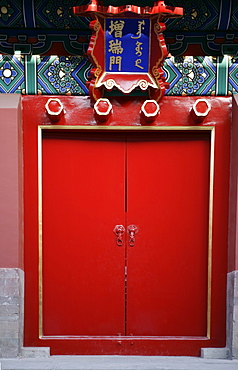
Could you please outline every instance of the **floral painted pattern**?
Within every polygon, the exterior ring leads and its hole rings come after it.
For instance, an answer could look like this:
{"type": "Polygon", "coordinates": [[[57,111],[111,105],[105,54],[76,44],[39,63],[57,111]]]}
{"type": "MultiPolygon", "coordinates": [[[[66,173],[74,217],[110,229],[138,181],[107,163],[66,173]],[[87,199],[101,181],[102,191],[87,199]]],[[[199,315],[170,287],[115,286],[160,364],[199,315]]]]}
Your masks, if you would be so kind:
{"type": "Polygon", "coordinates": [[[23,57],[7,56],[0,55],[0,92],[3,93],[23,93],[24,91],[24,80],[25,82],[24,74],[24,70],[23,57]]]}

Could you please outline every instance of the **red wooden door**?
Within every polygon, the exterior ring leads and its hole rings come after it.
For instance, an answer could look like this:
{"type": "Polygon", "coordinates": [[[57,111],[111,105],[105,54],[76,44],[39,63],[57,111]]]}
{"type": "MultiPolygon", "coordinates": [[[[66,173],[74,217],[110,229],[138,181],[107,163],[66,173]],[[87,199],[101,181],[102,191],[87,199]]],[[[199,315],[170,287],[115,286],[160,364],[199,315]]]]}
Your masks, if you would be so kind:
{"type": "Polygon", "coordinates": [[[45,131],[43,135],[42,148],[42,208],[43,212],[42,223],[42,314],[43,334],[47,336],[78,335],[124,335],[124,267],[125,253],[124,246],[119,248],[114,241],[113,229],[116,224],[120,223],[124,216],[124,204],[122,200],[124,196],[125,176],[125,146],[120,137],[114,137],[104,134],[103,138],[97,134],[88,134],[64,132],[57,133],[45,131]]]}
{"type": "Polygon", "coordinates": [[[43,212],[42,267],[43,335],[103,335],[170,336],[207,336],[208,256],[209,195],[210,173],[210,133],[153,133],[118,135],[108,135],[63,132],[57,133],[45,131],[43,135],[42,152],[42,208],[43,212]],[[123,224],[126,230],[134,223],[138,229],[133,246],[129,244],[130,236],[122,235],[122,246],[118,246],[112,231],[117,224],[123,224]]]}
{"type": "Polygon", "coordinates": [[[169,132],[154,134],[148,134],[141,136],[133,134],[128,144],[128,205],[127,224],[135,224],[138,228],[138,232],[135,236],[135,247],[128,247],[127,332],[132,335],[173,336],[188,336],[206,337],[207,331],[208,289],[209,213],[210,159],[211,148],[210,141],[210,133],[169,132]]]}

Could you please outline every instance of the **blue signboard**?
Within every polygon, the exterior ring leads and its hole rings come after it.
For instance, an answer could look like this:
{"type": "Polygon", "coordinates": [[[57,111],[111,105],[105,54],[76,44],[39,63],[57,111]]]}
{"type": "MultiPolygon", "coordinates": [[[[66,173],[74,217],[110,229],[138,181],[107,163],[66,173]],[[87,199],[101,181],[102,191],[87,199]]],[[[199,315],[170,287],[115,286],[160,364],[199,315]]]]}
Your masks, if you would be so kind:
{"type": "Polygon", "coordinates": [[[150,24],[150,19],[126,19],[128,18],[118,19],[112,18],[110,19],[106,19],[106,71],[113,73],[117,72],[120,73],[126,72],[135,73],[147,73],[149,66],[149,46],[150,24]]]}

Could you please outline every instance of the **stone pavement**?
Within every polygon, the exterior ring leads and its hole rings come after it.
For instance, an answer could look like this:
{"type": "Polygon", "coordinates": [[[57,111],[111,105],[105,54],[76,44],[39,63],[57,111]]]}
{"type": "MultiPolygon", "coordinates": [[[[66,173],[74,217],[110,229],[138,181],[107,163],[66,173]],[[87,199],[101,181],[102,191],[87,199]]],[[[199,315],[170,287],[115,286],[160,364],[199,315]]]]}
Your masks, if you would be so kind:
{"type": "Polygon", "coordinates": [[[3,370],[120,370],[199,370],[238,370],[238,360],[228,360],[208,359],[193,357],[168,357],[146,356],[52,356],[48,358],[34,358],[0,359],[0,369],[3,370]]]}

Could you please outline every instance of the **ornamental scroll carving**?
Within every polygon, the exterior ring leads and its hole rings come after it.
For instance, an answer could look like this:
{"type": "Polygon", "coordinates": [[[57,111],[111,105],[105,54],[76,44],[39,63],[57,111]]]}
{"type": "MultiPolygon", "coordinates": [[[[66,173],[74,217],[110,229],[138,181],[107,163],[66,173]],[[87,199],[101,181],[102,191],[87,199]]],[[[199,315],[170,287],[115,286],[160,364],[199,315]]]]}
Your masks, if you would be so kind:
{"type": "Polygon", "coordinates": [[[140,7],[133,5],[125,5],[117,7],[111,6],[103,6],[98,0],[93,0],[89,5],[77,6],[72,9],[76,16],[91,17],[90,29],[93,30],[87,53],[94,66],[90,73],[89,80],[87,84],[92,101],[94,102],[103,97],[106,89],[109,93],[114,89],[114,96],[117,90],[126,95],[130,94],[133,90],[138,89],[144,91],[148,90],[148,97],[158,101],[162,98],[168,85],[165,81],[162,70],[163,62],[168,54],[163,34],[166,27],[164,23],[165,18],[174,18],[183,16],[183,9],[178,7],[173,7],[165,5],[163,1],[155,1],[153,6],[140,7]]]}

